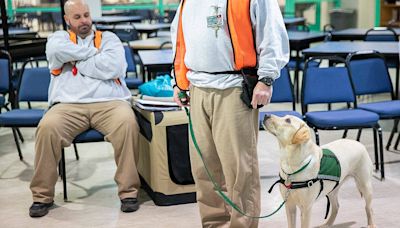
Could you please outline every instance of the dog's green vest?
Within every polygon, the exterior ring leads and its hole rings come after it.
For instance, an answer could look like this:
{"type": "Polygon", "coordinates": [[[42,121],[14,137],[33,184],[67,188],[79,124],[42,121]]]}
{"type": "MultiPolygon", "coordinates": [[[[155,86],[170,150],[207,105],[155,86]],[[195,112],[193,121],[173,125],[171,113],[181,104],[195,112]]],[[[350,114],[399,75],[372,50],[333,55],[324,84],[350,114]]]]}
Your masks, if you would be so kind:
{"type": "Polygon", "coordinates": [[[318,178],[324,180],[339,181],[341,176],[341,167],[339,162],[335,154],[331,151],[327,149],[323,149],[323,156],[320,163],[320,169],[318,174],[318,178]]]}

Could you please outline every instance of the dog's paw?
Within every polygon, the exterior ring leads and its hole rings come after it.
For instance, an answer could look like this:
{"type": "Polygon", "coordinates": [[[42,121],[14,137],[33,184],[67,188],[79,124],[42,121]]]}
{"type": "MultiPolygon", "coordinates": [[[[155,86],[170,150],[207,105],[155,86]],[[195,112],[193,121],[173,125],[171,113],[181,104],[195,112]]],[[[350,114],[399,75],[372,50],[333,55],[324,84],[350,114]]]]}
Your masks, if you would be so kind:
{"type": "Polygon", "coordinates": [[[368,225],[367,228],[377,228],[377,226],[373,224],[374,225],[368,225]]]}

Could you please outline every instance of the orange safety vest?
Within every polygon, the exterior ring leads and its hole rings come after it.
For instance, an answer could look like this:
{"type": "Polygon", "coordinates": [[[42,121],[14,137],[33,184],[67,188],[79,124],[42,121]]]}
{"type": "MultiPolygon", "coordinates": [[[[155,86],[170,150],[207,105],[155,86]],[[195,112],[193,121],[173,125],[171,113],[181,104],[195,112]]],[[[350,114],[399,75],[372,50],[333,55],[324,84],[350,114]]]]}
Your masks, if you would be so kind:
{"type": "MultiPolygon", "coordinates": [[[[99,49],[101,45],[102,39],[102,32],[100,31],[95,31],[94,40],[93,38],[94,46],[95,48],[99,49]]],[[[78,42],[76,33],[72,32],[74,31],[69,30],[68,32],[70,36],[70,40],[75,44],[79,43],[78,42]]],[[[51,74],[55,76],[59,76],[62,73],[63,67],[59,68],[61,69],[55,69],[51,71],[51,74]]],[[[120,85],[121,83],[119,79],[115,79],[115,82],[120,85]]]]}
{"type": "MultiPolygon", "coordinates": [[[[251,0],[227,0],[227,5],[228,9],[227,12],[228,24],[234,55],[234,69],[237,71],[247,68],[255,68],[257,64],[257,59],[250,15],[250,4],[251,0]]],[[[182,25],[182,14],[185,0],[182,0],[182,5],[181,5],[179,18],[176,45],[176,49],[174,61],[174,70],[176,85],[182,90],[188,90],[189,84],[190,84],[186,76],[188,69],[185,64],[184,61],[186,50],[182,25]]]]}

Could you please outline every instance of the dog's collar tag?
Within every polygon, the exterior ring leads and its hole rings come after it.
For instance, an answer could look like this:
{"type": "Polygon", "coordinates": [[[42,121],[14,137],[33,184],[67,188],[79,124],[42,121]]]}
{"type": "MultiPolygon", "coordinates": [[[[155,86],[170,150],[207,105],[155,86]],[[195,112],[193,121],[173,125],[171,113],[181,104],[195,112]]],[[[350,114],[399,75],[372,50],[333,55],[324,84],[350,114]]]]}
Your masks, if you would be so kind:
{"type": "Polygon", "coordinates": [[[289,174],[287,178],[285,181],[285,186],[290,186],[292,181],[292,178],[289,174]]]}

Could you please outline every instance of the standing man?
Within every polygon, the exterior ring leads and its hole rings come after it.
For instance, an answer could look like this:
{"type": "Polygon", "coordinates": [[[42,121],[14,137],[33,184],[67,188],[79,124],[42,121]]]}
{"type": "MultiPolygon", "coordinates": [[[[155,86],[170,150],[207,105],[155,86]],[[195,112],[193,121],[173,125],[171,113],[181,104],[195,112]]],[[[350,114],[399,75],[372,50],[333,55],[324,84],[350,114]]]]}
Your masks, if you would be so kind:
{"type": "Polygon", "coordinates": [[[103,134],[106,141],[110,142],[114,149],[117,168],[115,176],[115,180],[118,186],[118,194],[121,201],[121,211],[126,212],[132,212],[137,210],[139,206],[137,199],[140,182],[136,166],[136,162],[138,151],[138,126],[129,102],[131,95],[123,79],[127,66],[122,44],[116,35],[110,32],[98,32],[92,30],[92,21],[87,3],[83,0],[70,0],[65,3],[65,19],[71,31],[59,31],[49,36],[46,48],[46,54],[52,75],[49,91],[49,101],[50,107],[39,124],[36,132],[35,159],[35,170],[30,186],[33,196],[33,203],[29,210],[30,217],[41,217],[47,214],[49,209],[53,205],[54,187],[58,179],[57,166],[60,160],[62,148],[70,146],[74,138],[82,132],[90,128],[94,128],[103,134]]]}
{"type": "MultiPolygon", "coordinates": [[[[233,202],[248,215],[260,216],[260,183],[257,154],[258,114],[257,105],[268,105],[272,94],[272,84],[289,60],[289,46],[288,37],[277,0],[182,0],[171,29],[175,54],[174,67],[174,100],[182,106],[178,93],[190,89],[190,95],[188,99],[195,137],[207,166],[217,183],[233,202]],[[243,78],[241,74],[243,69],[246,74],[251,74],[256,77],[255,86],[251,88],[251,94],[246,105],[241,99],[243,78]]],[[[213,183],[209,180],[202,161],[191,143],[191,163],[197,191],[197,198],[203,227],[222,227],[245,228],[258,226],[258,220],[244,216],[230,207],[215,191],[213,183]]]]}

